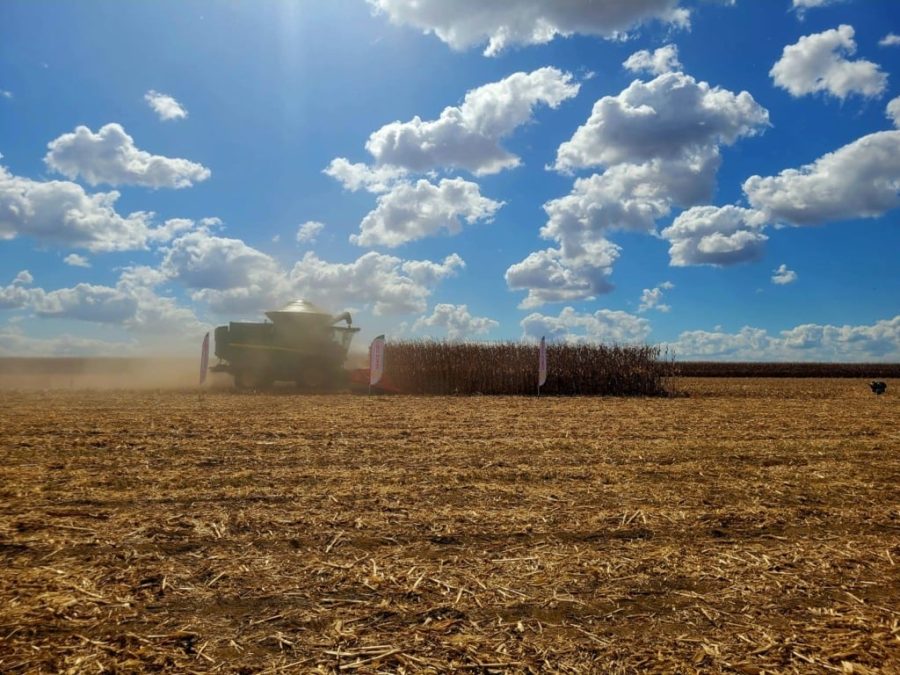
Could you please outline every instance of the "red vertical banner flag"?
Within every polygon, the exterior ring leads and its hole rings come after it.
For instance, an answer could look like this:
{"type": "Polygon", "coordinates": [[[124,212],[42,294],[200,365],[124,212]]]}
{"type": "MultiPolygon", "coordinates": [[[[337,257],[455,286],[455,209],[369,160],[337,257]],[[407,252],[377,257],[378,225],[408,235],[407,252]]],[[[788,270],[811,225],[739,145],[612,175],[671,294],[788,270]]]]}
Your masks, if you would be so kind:
{"type": "Polygon", "coordinates": [[[370,387],[376,384],[381,380],[384,370],[384,365],[385,335],[378,335],[372,342],[370,346],[370,387]]]}
{"type": "Polygon", "coordinates": [[[202,343],[199,385],[202,386],[206,379],[208,370],[209,354],[209,333],[207,332],[202,343]]]}
{"type": "Polygon", "coordinates": [[[540,387],[545,384],[547,377],[547,366],[546,343],[545,337],[541,338],[539,353],[539,368],[538,389],[540,392],[540,387]]]}

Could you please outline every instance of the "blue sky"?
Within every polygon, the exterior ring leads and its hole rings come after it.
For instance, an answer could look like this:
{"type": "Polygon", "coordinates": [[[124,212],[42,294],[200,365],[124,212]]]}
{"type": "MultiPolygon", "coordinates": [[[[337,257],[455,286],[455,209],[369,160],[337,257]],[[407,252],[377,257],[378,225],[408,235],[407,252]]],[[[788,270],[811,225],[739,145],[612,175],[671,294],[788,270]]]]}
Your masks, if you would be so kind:
{"type": "Polygon", "coordinates": [[[363,0],[240,2],[38,2],[6,0],[0,14],[0,354],[141,354],[194,350],[207,329],[305,296],[335,311],[351,308],[365,340],[380,332],[406,337],[587,340],[665,343],[682,359],[900,360],[900,231],[897,226],[900,175],[900,6],[893,0],[667,0],[519,1],[363,0]]]}

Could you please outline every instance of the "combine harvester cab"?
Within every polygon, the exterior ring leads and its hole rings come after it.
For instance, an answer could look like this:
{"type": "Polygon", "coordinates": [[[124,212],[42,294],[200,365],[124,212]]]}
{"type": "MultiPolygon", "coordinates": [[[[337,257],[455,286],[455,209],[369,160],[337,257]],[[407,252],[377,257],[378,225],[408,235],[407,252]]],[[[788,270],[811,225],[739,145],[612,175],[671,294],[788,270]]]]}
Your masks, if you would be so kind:
{"type": "Polygon", "coordinates": [[[305,389],[326,390],[347,384],[347,375],[343,368],[353,335],[361,329],[352,327],[352,318],[348,312],[334,316],[304,299],[290,303],[281,309],[265,312],[271,322],[258,323],[246,322],[233,322],[215,329],[215,354],[220,361],[211,371],[230,373],[234,378],[235,384],[239,389],[269,387],[277,381],[290,381],[305,389]],[[345,321],[347,326],[335,325],[345,321]]]}

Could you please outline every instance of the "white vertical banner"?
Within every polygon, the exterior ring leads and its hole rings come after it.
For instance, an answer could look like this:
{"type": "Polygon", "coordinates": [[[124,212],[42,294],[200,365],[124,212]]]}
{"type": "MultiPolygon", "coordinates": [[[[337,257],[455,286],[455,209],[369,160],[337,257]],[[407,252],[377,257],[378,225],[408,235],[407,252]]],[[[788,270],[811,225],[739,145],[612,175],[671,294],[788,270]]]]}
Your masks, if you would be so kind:
{"type": "Polygon", "coordinates": [[[208,370],[209,354],[209,333],[207,332],[202,343],[201,354],[199,385],[202,386],[206,379],[208,370]]]}
{"type": "Polygon", "coordinates": [[[370,374],[370,387],[376,384],[381,380],[384,370],[384,365],[385,335],[378,335],[372,342],[370,346],[370,362],[369,366],[370,374]]]}
{"type": "Polygon", "coordinates": [[[545,384],[547,377],[547,367],[546,344],[545,337],[542,336],[540,343],[539,356],[539,368],[538,389],[538,393],[540,393],[540,387],[545,384]]]}

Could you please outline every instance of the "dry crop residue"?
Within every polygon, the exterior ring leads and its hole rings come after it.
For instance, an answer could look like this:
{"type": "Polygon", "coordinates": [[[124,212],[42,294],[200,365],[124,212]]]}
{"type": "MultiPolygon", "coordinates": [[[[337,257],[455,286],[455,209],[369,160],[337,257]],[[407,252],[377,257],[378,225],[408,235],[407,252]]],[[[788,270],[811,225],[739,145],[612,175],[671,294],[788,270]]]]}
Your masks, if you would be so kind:
{"type": "Polygon", "coordinates": [[[220,392],[5,392],[0,405],[0,672],[178,671],[277,672],[688,672],[897,672],[900,667],[900,398],[896,381],[877,399],[860,380],[766,380],[681,380],[690,397],[667,399],[311,396],[220,392]]]}

